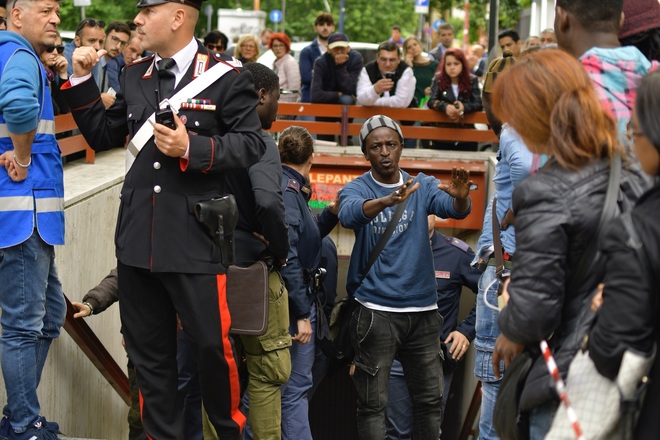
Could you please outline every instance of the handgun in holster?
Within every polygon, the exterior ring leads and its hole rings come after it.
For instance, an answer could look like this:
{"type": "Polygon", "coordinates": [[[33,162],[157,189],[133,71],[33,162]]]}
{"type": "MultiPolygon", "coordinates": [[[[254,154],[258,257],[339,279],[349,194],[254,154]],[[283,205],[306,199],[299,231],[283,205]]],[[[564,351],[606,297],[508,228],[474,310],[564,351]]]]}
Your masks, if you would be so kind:
{"type": "Polygon", "coordinates": [[[313,296],[316,296],[321,288],[326,275],[326,268],[318,268],[314,271],[309,271],[309,282],[310,290],[313,296]]]}
{"type": "Polygon", "coordinates": [[[234,244],[234,231],[237,224],[238,216],[238,211],[235,199],[233,195],[229,194],[221,197],[197,203],[194,208],[194,212],[197,219],[205,228],[216,245],[220,246],[222,263],[226,267],[235,263],[234,244]]]}

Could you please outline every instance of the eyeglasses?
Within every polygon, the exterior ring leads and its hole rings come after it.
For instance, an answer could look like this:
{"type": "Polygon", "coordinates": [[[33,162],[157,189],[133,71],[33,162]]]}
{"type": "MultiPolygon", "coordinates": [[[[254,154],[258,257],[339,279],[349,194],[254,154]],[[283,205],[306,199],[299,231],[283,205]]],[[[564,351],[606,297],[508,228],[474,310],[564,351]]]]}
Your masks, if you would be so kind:
{"type": "Polygon", "coordinates": [[[125,47],[128,43],[128,41],[125,41],[118,38],[117,36],[113,35],[110,38],[111,42],[116,45],[119,44],[121,48],[122,47],[125,47]]]}
{"type": "Polygon", "coordinates": [[[6,26],[6,22],[7,24],[6,18],[2,17],[0,17],[0,26],[6,26]]]}
{"type": "Polygon", "coordinates": [[[285,47],[287,46],[284,44],[272,44],[272,49],[286,48],[285,47]]]}
{"type": "Polygon", "coordinates": [[[644,133],[640,130],[635,130],[632,125],[632,121],[629,121],[626,127],[626,135],[627,139],[631,142],[634,142],[634,138],[637,136],[644,136],[644,133]]]}
{"type": "Polygon", "coordinates": [[[223,44],[213,44],[209,43],[205,45],[207,46],[206,47],[211,50],[220,51],[224,50],[224,48],[223,44]]]}
{"type": "Polygon", "coordinates": [[[62,54],[64,51],[64,46],[62,45],[57,45],[53,46],[50,46],[45,49],[46,52],[51,53],[55,50],[57,50],[58,54],[62,54]]]}
{"type": "Polygon", "coordinates": [[[79,36],[81,30],[86,26],[94,28],[96,27],[105,28],[106,23],[103,21],[90,18],[91,19],[86,19],[80,22],[76,28],[75,31],[75,36],[79,36]]]}
{"type": "Polygon", "coordinates": [[[240,47],[246,49],[255,49],[256,51],[256,46],[252,44],[241,44],[240,47]]]}

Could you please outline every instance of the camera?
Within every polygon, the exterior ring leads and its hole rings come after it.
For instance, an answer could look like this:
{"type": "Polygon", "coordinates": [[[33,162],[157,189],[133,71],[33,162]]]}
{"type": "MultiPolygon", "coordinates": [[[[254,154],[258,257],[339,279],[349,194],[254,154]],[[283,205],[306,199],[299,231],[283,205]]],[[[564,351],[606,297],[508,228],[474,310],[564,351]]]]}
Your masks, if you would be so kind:
{"type": "Polygon", "coordinates": [[[174,131],[176,129],[176,125],[173,113],[169,105],[164,107],[166,108],[160,109],[156,112],[155,117],[156,122],[166,126],[174,131]]]}

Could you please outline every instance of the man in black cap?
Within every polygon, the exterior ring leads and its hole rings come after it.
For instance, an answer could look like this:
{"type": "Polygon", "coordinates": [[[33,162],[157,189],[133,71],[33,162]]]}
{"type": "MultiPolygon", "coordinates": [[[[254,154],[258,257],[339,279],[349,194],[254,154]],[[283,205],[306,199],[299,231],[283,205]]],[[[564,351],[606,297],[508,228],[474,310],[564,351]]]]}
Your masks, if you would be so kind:
{"type": "MultiPolygon", "coordinates": [[[[311,92],[311,103],[318,103],[353,105],[356,101],[358,77],[363,67],[363,57],[359,52],[350,50],[349,39],[344,33],[333,33],[328,38],[328,51],[316,59],[312,73],[311,92]]],[[[318,135],[318,139],[332,141],[334,136],[318,135]]],[[[318,121],[337,121],[332,118],[317,118],[318,121]]]]}
{"type": "Polygon", "coordinates": [[[229,335],[231,322],[226,299],[226,264],[220,243],[216,243],[194,216],[196,204],[223,196],[223,172],[228,169],[246,168],[257,161],[265,151],[259,119],[255,110],[258,100],[251,74],[227,56],[211,52],[193,37],[202,0],[140,0],[135,21],[142,47],[155,54],[126,67],[120,77],[121,90],[114,104],[105,111],[90,72],[106,51],[87,47],[78,47],[72,56],[74,74],[63,88],[77,123],[89,144],[97,151],[123,145],[128,134],[127,171],[122,192],[115,239],[122,327],[128,353],[135,365],[142,401],[142,419],[146,435],[157,440],[184,438],[182,416],[177,396],[176,332],[178,315],[185,331],[195,346],[205,409],[219,436],[224,439],[239,439],[246,419],[239,409],[240,396],[237,368],[229,335]],[[169,106],[179,113],[171,115],[161,113],[169,106]]]}

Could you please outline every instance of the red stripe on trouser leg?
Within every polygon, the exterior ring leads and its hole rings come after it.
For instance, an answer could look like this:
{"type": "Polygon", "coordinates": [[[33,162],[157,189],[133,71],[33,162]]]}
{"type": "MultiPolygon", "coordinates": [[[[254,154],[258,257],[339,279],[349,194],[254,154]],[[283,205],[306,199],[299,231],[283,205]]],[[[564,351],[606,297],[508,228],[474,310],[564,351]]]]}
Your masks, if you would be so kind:
{"type": "Polygon", "coordinates": [[[242,431],[246,422],[246,416],[239,410],[240,400],[240,389],[238,369],[233,354],[232,344],[229,338],[229,334],[231,325],[231,318],[226,298],[226,275],[222,274],[216,276],[218,299],[218,304],[221,326],[221,333],[223,348],[223,352],[228,366],[230,387],[231,416],[232,420],[237,423],[242,431]]]}
{"type": "MultiPolygon", "coordinates": [[[[140,416],[142,422],[143,412],[144,400],[142,394],[142,393],[138,386],[138,396],[139,400],[140,416]]],[[[148,440],[152,440],[152,438],[146,432],[146,430],[145,429],[145,434],[148,440]]]]}

